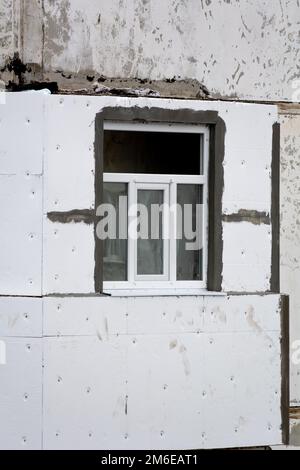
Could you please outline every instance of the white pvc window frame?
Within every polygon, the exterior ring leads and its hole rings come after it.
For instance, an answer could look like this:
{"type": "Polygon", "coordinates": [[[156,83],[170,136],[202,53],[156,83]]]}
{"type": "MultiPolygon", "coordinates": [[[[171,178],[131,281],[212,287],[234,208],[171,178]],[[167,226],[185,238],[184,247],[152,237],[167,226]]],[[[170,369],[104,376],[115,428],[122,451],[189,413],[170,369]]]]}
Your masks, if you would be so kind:
{"type": "MultiPolygon", "coordinates": [[[[136,204],[138,200],[138,190],[144,190],[163,191],[163,208],[162,215],[163,255],[163,274],[137,274],[137,264],[138,259],[137,252],[137,242],[134,243],[134,281],[136,282],[145,281],[149,282],[150,281],[169,281],[170,248],[170,240],[167,239],[167,235],[169,232],[169,227],[170,221],[167,214],[165,209],[165,205],[169,206],[170,202],[169,193],[169,184],[158,183],[157,181],[150,183],[141,183],[135,182],[134,185],[135,199],[134,203],[136,204]]],[[[131,203],[129,203],[130,208],[131,203]]],[[[128,259],[129,263],[131,261],[128,259]]]]}
{"type": "MultiPolygon", "coordinates": [[[[177,237],[172,237],[168,240],[164,240],[164,275],[137,275],[137,241],[128,236],[127,243],[128,250],[127,263],[127,281],[103,281],[103,289],[104,293],[116,293],[119,289],[123,294],[127,292],[131,293],[139,289],[166,293],[178,290],[182,292],[191,290],[194,292],[207,291],[208,227],[208,175],[209,153],[209,126],[192,124],[152,123],[139,123],[104,121],[104,130],[137,131],[187,133],[195,133],[203,136],[201,153],[199,154],[201,174],[197,175],[185,175],[118,173],[103,173],[103,183],[109,182],[114,183],[127,183],[128,193],[128,213],[131,206],[137,203],[137,189],[164,189],[164,203],[172,205],[177,204],[177,184],[194,184],[201,185],[203,189],[203,231],[202,235],[203,243],[203,250],[202,281],[193,280],[181,281],[176,280],[177,272],[177,265],[176,261],[177,251],[177,237]]],[[[167,221],[163,214],[163,231],[167,230],[171,233],[176,230],[177,224],[176,213],[172,213],[172,217],[167,221]]],[[[128,227],[135,215],[130,214],[128,218],[128,227]]]]}

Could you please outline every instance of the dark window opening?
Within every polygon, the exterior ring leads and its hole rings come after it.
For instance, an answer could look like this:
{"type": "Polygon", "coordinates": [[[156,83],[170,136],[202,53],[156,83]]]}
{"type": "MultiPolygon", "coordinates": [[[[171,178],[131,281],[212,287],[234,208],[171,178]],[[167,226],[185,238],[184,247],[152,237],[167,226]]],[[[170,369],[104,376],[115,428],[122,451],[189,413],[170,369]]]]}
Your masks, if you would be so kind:
{"type": "Polygon", "coordinates": [[[104,172],[127,173],[164,174],[193,175],[202,174],[202,165],[201,160],[203,140],[202,135],[190,133],[136,131],[135,131],[104,130],[104,172]]]}

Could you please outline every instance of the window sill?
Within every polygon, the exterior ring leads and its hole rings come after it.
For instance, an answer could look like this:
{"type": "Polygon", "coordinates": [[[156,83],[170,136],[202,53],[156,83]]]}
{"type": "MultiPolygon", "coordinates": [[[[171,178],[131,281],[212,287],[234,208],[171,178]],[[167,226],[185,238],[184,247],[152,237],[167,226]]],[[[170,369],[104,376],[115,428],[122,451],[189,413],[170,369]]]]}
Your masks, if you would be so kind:
{"type": "Polygon", "coordinates": [[[104,290],[104,294],[112,295],[110,296],[115,297],[142,297],[165,296],[219,296],[223,297],[227,296],[227,292],[218,292],[210,291],[203,289],[190,289],[186,288],[182,289],[178,288],[179,289],[112,289],[114,290],[106,289],[104,290]]]}

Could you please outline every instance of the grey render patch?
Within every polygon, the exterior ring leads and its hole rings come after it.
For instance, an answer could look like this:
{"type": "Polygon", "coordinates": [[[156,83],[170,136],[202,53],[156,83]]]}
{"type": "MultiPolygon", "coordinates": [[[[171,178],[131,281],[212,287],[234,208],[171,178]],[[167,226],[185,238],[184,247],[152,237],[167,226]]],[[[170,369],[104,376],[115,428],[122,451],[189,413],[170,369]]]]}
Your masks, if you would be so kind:
{"type": "Polygon", "coordinates": [[[149,88],[134,88],[120,87],[118,88],[114,87],[110,87],[103,85],[99,84],[95,89],[95,93],[99,94],[116,96],[145,97],[160,97],[160,93],[157,91],[153,90],[149,88]]]}
{"type": "Polygon", "coordinates": [[[0,71],[1,73],[1,79],[5,82],[7,89],[14,91],[34,89],[49,88],[51,92],[70,93],[93,95],[132,96],[143,96],[172,98],[195,99],[208,99],[210,96],[209,90],[200,82],[196,79],[182,79],[179,77],[172,77],[159,80],[151,80],[147,78],[124,78],[106,77],[90,69],[84,69],[77,73],[66,70],[45,71],[41,65],[36,63],[23,63],[17,52],[11,57],[7,57],[5,64],[0,71]]]}
{"type": "Polygon", "coordinates": [[[95,211],[88,209],[74,209],[74,210],[63,212],[56,211],[48,212],[47,216],[49,220],[55,223],[78,223],[82,222],[88,224],[93,224],[95,220],[95,211]]]}
{"type": "Polygon", "coordinates": [[[223,214],[222,218],[224,222],[249,222],[255,225],[259,225],[263,224],[270,225],[271,222],[269,214],[265,212],[260,212],[255,210],[251,210],[241,209],[236,213],[228,214],[223,214]]]}
{"type": "Polygon", "coordinates": [[[271,206],[272,236],[272,250],[271,271],[270,290],[275,293],[280,293],[280,124],[276,122],[273,126],[272,149],[271,179],[272,181],[271,206]]]}

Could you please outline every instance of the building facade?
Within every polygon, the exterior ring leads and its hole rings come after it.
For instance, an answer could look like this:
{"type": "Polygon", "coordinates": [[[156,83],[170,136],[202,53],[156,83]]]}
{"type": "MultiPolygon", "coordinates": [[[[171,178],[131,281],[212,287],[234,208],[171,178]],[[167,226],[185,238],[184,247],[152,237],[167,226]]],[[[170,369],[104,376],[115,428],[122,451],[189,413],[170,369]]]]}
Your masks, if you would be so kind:
{"type": "MultiPolygon", "coordinates": [[[[0,108],[1,128],[0,161],[2,230],[0,236],[0,329],[3,384],[1,412],[6,426],[0,429],[0,448],[208,448],[277,445],[288,442],[290,403],[290,443],[299,444],[298,410],[300,397],[298,287],[298,162],[300,81],[298,60],[300,9],[298,1],[185,1],[125,0],[83,2],[79,0],[2,1],[0,20],[2,98],[0,108]],[[207,235],[203,243],[202,284],[177,284],[171,275],[175,251],[168,247],[167,284],[144,284],[139,291],[134,273],[130,285],[105,284],[105,246],[96,239],[96,213],[107,183],[118,181],[104,161],[112,150],[104,141],[109,132],[133,132],[132,125],[144,125],[144,139],[151,135],[161,160],[171,158],[171,167],[165,172],[158,166],[151,171],[159,176],[154,182],[171,195],[173,186],[189,182],[172,176],[175,159],[177,171],[189,165],[192,140],[175,148],[173,136],[191,135],[190,126],[210,142],[203,154],[204,170],[194,181],[206,188],[207,235]],[[166,124],[173,133],[164,147],[159,147],[166,124]],[[12,410],[18,410],[17,419],[12,419],[12,410]]],[[[134,184],[150,184],[148,179],[134,177],[134,184]]]]}

